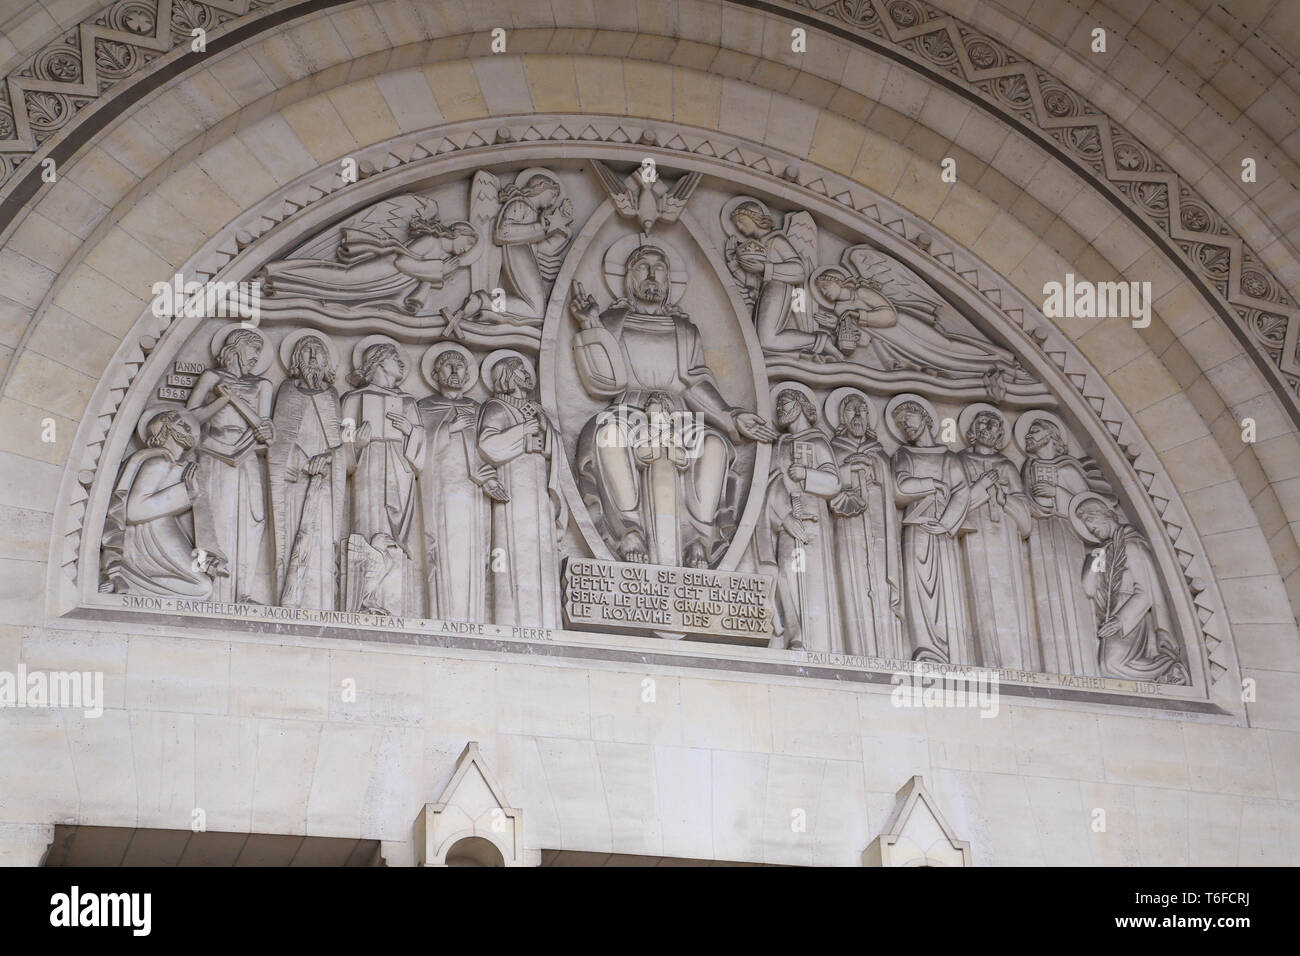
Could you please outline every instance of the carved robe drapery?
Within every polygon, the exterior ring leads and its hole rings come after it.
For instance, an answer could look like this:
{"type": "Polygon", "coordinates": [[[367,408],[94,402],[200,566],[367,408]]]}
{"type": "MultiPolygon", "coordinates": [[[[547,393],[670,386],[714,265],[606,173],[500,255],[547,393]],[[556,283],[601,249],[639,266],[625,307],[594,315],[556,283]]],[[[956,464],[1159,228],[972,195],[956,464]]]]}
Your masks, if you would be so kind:
{"type": "Polygon", "coordinates": [[[539,261],[540,250],[534,247],[547,238],[547,230],[543,224],[541,211],[533,200],[521,194],[506,199],[499,213],[494,232],[494,239],[502,248],[502,274],[509,288],[520,300],[526,315],[541,317],[545,309],[546,293],[544,270],[552,274],[558,263],[539,261]]]}
{"type": "Polygon", "coordinates": [[[967,563],[973,626],[979,665],[1036,671],[1041,664],[1031,622],[1031,594],[1024,542],[1031,529],[1030,507],[1014,464],[1002,454],[983,454],[971,448],[959,453],[971,493],[961,542],[967,563]],[[995,471],[998,483],[987,493],[977,483],[983,473],[995,471]]]}
{"type": "Polygon", "coordinates": [[[479,455],[476,432],[480,405],[471,399],[436,394],[420,400],[418,405],[426,436],[425,462],[420,479],[424,515],[425,552],[429,591],[429,614],[442,619],[488,621],[488,560],[491,529],[491,507],[481,484],[496,471],[479,455]]]}
{"type": "Polygon", "coordinates": [[[536,403],[507,396],[497,396],[483,403],[478,430],[478,448],[484,460],[493,466],[510,500],[491,504],[492,549],[501,560],[500,570],[494,569],[490,578],[495,624],[556,627],[561,619],[556,530],[568,519],[559,487],[558,458],[560,454],[559,436],[536,403]],[[524,430],[524,423],[532,417],[542,423],[535,451],[524,430]]]}
{"type": "Polygon", "coordinates": [[[781,231],[773,231],[761,240],[766,250],[767,262],[763,272],[753,277],[760,284],[754,311],[754,319],[760,341],[765,348],[782,351],[794,351],[813,348],[816,343],[817,324],[814,318],[812,305],[806,302],[800,311],[793,308],[794,291],[808,281],[812,264],[801,256],[787,237],[781,231]]]}
{"type": "Polygon", "coordinates": [[[1104,483],[1091,476],[1077,459],[1066,455],[1048,459],[1028,458],[1020,471],[1034,517],[1029,543],[1029,559],[1043,669],[1050,673],[1098,676],[1098,647],[1094,609],[1078,584],[1089,552],[1070,522],[1068,508],[1073,496],[1089,490],[1105,490],[1104,483]]]}
{"type": "MultiPolygon", "coordinates": [[[[230,574],[214,579],[212,601],[274,604],[271,539],[267,518],[268,483],[262,445],[256,440],[250,421],[232,404],[225,405],[204,423],[198,450],[198,501],[195,511],[195,548],[221,558],[230,574]]],[[[218,385],[252,417],[262,421],[270,418],[273,388],[268,380],[256,375],[237,376],[220,368],[203,373],[213,385],[194,388],[186,407],[197,410],[217,399],[218,385]]]]}
{"type": "Polygon", "coordinates": [[[192,501],[181,477],[188,462],[175,460],[165,448],[149,448],[136,453],[128,459],[116,484],[106,523],[105,574],[119,592],[208,600],[213,588],[212,578],[198,569],[193,549],[192,501]]]}
{"type": "MultiPolygon", "coordinates": [[[[702,420],[694,433],[699,448],[681,474],[680,495],[675,506],[682,550],[693,541],[701,545],[711,564],[735,520],[737,488],[730,471],[735,455],[736,431],[731,410],[707,365],[699,332],[685,315],[641,315],[619,304],[601,314],[602,327],[578,332],[574,340],[574,354],[580,376],[589,394],[616,401],[588,422],[579,438],[577,457],[579,486],[615,548],[633,530],[653,545],[658,538],[646,524],[650,514],[663,519],[667,496],[659,489],[644,486],[643,480],[656,474],[640,468],[634,453],[635,440],[628,436],[628,423],[644,417],[646,400],[655,393],[667,396],[673,405],[666,413],[698,412],[702,420]],[[618,432],[601,437],[601,428],[618,432]],[[660,507],[651,509],[652,498],[660,500],[660,507]]],[[[681,565],[683,554],[653,554],[657,564],[681,565]]]]}
{"type": "Polygon", "coordinates": [[[268,452],[276,557],[276,585],[280,605],[333,610],[338,606],[338,547],[346,535],[344,516],[346,501],[346,460],[342,445],[340,399],[333,386],[310,391],[291,379],[284,382],[277,392],[273,420],[275,435],[268,452]],[[324,474],[307,475],[310,460],[325,454],[331,459],[324,474]]]}
{"type": "Polygon", "coordinates": [[[903,581],[899,543],[899,522],[894,500],[892,465],[879,441],[868,439],[858,442],[845,433],[830,440],[840,472],[844,490],[831,501],[845,654],[907,659],[903,636],[903,581]],[[870,462],[871,474],[867,476],[858,461],[870,462]]]}
{"type": "Polygon", "coordinates": [[[836,653],[845,653],[835,576],[835,553],[828,502],[841,491],[840,476],[829,441],[819,429],[811,428],[781,435],[774,447],[768,484],[766,516],[759,530],[758,552],[761,565],[775,568],[777,588],[778,631],[787,646],[836,653]],[[803,464],[807,475],[799,482],[787,474],[792,462],[803,464]]]}
{"type": "Polygon", "coordinates": [[[424,457],[424,435],[415,398],[397,389],[371,384],[346,393],[342,400],[343,417],[356,422],[355,455],[352,477],[352,536],[360,536],[386,563],[376,576],[387,581],[382,609],[394,615],[412,615],[421,613],[424,589],[419,574],[415,530],[418,506],[415,491],[416,479],[424,457]],[[409,435],[403,436],[386,416],[391,411],[402,415],[412,427],[409,435]],[[362,426],[369,423],[371,433],[363,439],[362,426]]]}
{"type": "Polygon", "coordinates": [[[902,519],[901,552],[904,575],[904,603],[911,659],[960,664],[974,663],[974,649],[967,608],[967,591],[961,551],[956,535],[965,516],[969,493],[960,459],[944,445],[922,446],[903,445],[895,452],[892,461],[898,503],[906,508],[902,519]],[[944,482],[949,490],[946,503],[932,490],[931,478],[944,482]],[[945,530],[933,533],[920,524],[928,520],[939,520],[945,530]]]}
{"type": "Polygon", "coordinates": [[[1086,562],[1082,581],[1084,593],[1093,601],[1098,628],[1111,620],[1118,623],[1120,633],[1100,639],[1099,664],[1102,676],[1161,683],[1186,684],[1190,682],[1173,629],[1149,543],[1130,526],[1120,525],[1105,546],[1102,562],[1086,562]]]}

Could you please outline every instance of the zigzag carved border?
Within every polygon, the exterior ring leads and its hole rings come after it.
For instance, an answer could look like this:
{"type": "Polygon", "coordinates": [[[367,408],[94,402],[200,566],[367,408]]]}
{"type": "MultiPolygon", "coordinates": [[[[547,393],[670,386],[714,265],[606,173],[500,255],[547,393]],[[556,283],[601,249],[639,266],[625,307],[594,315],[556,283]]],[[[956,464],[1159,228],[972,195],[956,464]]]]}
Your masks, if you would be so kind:
{"type": "MultiPolygon", "coordinates": [[[[1131,133],[1064,83],[977,29],[919,0],[726,0],[813,25],[879,51],[959,91],[1019,129],[1028,131],[1080,173],[1156,238],[1185,273],[1191,277],[1277,389],[1296,424],[1300,427],[1300,310],[1283,285],[1213,207],[1131,133]]],[[[34,193],[40,178],[31,161],[75,132],[89,107],[122,90],[132,76],[141,81],[149,64],[189,40],[191,29],[244,26],[258,15],[274,10],[278,21],[333,5],[343,0],[118,0],[27,59],[0,87],[0,200],[12,195],[19,183],[34,193]]],[[[19,202],[3,202],[0,219],[16,213],[26,199],[19,191],[19,202]]]]}
{"type": "MultiPolygon", "coordinates": [[[[501,157],[496,147],[513,143],[638,144],[672,166],[673,153],[716,160],[770,177],[783,188],[804,191],[853,211],[923,250],[937,268],[957,277],[1026,334],[1035,347],[1061,371],[1116,444],[1151,503],[1184,577],[1182,582],[1196,618],[1210,689],[1235,673],[1228,628],[1210,562],[1173,483],[1125,407],[1058,328],[1042,323],[1033,304],[969,251],[927,233],[925,223],[866,188],[772,150],[751,147],[723,135],[666,124],[675,131],[662,144],[660,131],[610,118],[573,119],[541,115],[496,121],[484,126],[470,120],[437,130],[406,134],[388,143],[366,148],[357,154],[361,180],[402,167],[419,167],[449,155],[466,152],[501,157]]],[[[145,312],[150,324],[143,336],[128,339],[109,371],[109,389],[99,405],[99,416],[83,430],[68,464],[77,470],[75,481],[64,485],[68,511],[59,531],[60,554],[51,574],[76,587],[85,586],[79,572],[87,507],[105,444],[118,409],[149,356],[174,326],[174,318],[156,318],[145,312]]],[[[236,257],[260,238],[310,210],[313,205],[349,188],[329,165],[306,174],[281,191],[246,210],[180,271],[204,281],[217,279],[236,257]]]]}

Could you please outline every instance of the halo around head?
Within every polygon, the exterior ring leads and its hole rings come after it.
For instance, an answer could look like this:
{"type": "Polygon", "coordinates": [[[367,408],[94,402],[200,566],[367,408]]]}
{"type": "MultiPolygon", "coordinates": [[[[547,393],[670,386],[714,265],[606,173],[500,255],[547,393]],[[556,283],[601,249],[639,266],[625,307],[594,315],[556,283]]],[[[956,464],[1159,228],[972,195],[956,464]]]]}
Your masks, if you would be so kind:
{"type": "Polygon", "coordinates": [[[884,417],[886,426],[893,437],[902,444],[906,444],[907,440],[898,430],[894,417],[895,410],[904,403],[911,402],[920,405],[930,416],[934,429],[938,430],[940,418],[933,404],[927,399],[917,393],[905,393],[894,396],[890,399],[886,406],[884,417]]]}
{"type": "Polygon", "coordinates": [[[829,393],[824,404],[824,418],[832,430],[838,430],[841,420],[841,408],[846,399],[850,397],[858,397],[864,402],[867,412],[869,427],[872,432],[877,432],[879,424],[878,412],[870,397],[860,390],[851,386],[844,386],[835,389],[829,393]]]}
{"type": "Polygon", "coordinates": [[[755,197],[744,195],[739,195],[733,197],[725,202],[719,213],[721,227],[727,236],[740,237],[732,221],[732,215],[736,208],[743,203],[750,203],[758,205],[766,216],[775,220],[776,218],[766,204],[755,197]]]}
{"type": "Polygon", "coordinates": [[[237,330],[245,329],[257,335],[261,341],[262,345],[257,362],[249,374],[260,375],[266,372],[270,365],[272,358],[272,349],[268,347],[266,335],[258,329],[245,327],[240,321],[221,326],[215,332],[211,340],[211,354],[215,363],[230,334],[237,330]]]}
{"type": "Polygon", "coordinates": [[[667,305],[675,305],[685,291],[688,275],[684,259],[672,246],[653,240],[647,240],[638,233],[622,237],[613,243],[606,251],[603,262],[604,274],[607,286],[614,296],[621,299],[625,296],[624,281],[627,259],[638,247],[649,246],[662,252],[669,263],[670,283],[667,305]]]}
{"type": "Polygon", "coordinates": [[[147,427],[160,415],[167,412],[178,412],[189,427],[197,443],[200,436],[200,426],[194,414],[182,406],[176,405],[155,405],[144,412],[137,421],[136,434],[142,444],[147,445],[147,427]]]}
{"type": "Polygon", "coordinates": [[[1027,454],[1026,441],[1027,433],[1035,421],[1044,420],[1056,425],[1063,440],[1069,441],[1069,433],[1061,419],[1054,414],[1044,410],[1030,410],[1021,414],[1014,425],[1014,436],[1017,446],[1027,454]]]}
{"type": "Polygon", "coordinates": [[[1100,494],[1092,491],[1084,491],[1073,496],[1068,504],[1067,513],[1072,526],[1081,539],[1090,545],[1098,545],[1102,542],[1094,536],[1083,523],[1076,513],[1079,506],[1090,500],[1095,500],[1099,502],[1113,515],[1119,520],[1116,510],[1109,500],[1100,494]]]}
{"type": "Polygon", "coordinates": [[[774,409],[777,398],[784,391],[796,391],[803,395],[812,403],[814,408],[819,407],[813,390],[802,383],[791,381],[783,381],[771,386],[769,394],[774,409]]]}
{"type": "Polygon", "coordinates": [[[534,362],[526,355],[514,349],[499,349],[488,354],[482,361],[480,372],[481,377],[488,386],[489,391],[493,391],[493,372],[495,367],[501,360],[512,357],[521,359],[536,378],[536,370],[534,362]]]}
{"type": "Polygon", "coordinates": [[[989,403],[973,403],[964,408],[959,414],[958,419],[959,434],[965,442],[965,437],[977,415],[984,412],[992,413],[998,417],[1002,423],[1003,429],[1003,440],[998,449],[1004,448],[1011,438],[1011,430],[1008,422],[1002,411],[989,403]]]}
{"type": "Polygon", "coordinates": [[[328,336],[324,333],[318,330],[310,328],[303,328],[292,331],[281,340],[278,351],[281,364],[286,371],[289,369],[294,349],[305,338],[317,338],[322,342],[332,366],[337,368],[339,361],[337,350],[328,336]]]}
{"type": "Polygon", "coordinates": [[[821,291],[818,285],[818,280],[827,273],[833,271],[844,276],[851,281],[858,277],[853,270],[842,264],[830,264],[817,269],[809,276],[808,287],[811,295],[815,302],[824,308],[833,310],[837,304],[828,299],[821,291]]]}
{"type": "Polygon", "coordinates": [[[425,381],[437,391],[440,387],[434,373],[434,363],[441,354],[448,352],[458,352],[465,360],[467,373],[465,382],[461,387],[462,392],[467,392],[473,388],[478,380],[479,370],[478,363],[468,349],[458,343],[450,342],[439,342],[431,346],[425,351],[420,360],[420,370],[425,381]]]}
{"type": "Polygon", "coordinates": [[[404,382],[409,375],[412,364],[405,354],[400,343],[388,336],[380,334],[373,334],[362,337],[354,346],[352,354],[352,363],[354,371],[360,369],[365,351],[371,346],[379,344],[389,344],[395,347],[399,355],[403,360],[404,371],[397,384],[404,382]]]}
{"type": "Polygon", "coordinates": [[[535,176],[545,177],[556,185],[558,192],[557,204],[566,198],[566,192],[563,184],[553,171],[542,167],[529,167],[519,172],[514,181],[516,186],[523,187],[535,176]]]}

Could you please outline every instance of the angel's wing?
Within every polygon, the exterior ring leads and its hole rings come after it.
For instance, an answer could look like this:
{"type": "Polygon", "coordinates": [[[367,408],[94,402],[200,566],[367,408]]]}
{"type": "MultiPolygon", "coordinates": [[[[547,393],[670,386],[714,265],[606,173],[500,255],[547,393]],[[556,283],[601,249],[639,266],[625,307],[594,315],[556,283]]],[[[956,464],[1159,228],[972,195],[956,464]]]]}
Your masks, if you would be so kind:
{"type": "Polygon", "coordinates": [[[469,221],[477,234],[479,253],[470,266],[471,291],[491,290],[497,286],[500,274],[502,251],[492,240],[493,229],[501,204],[499,199],[500,183],[496,176],[484,170],[480,170],[475,173],[470,186],[469,205],[469,221]]]}
{"type": "Polygon", "coordinates": [[[593,160],[592,166],[620,215],[625,216],[635,216],[638,206],[638,196],[626,182],[599,160],[593,160]]]}
{"type": "Polygon", "coordinates": [[[811,214],[803,209],[789,214],[785,217],[784,232],[799,255],[804,261],[810,273],[818,261],[818,231],[811,214]]]}
{"type": "Polygon", "coordinates": [[[438,208],[435,202],[414,194],[402,194],[379,201],[340,223],[338,229],[325,231],[295,251],[291,258],[334,259],[344,229],[353,229],[377,236],[382,235],[400,242],[408,240],[408,226],[412,216],[437,217],[438,208]]]}
{"type": "Polygon", "coordinates": [[[669,223],[676,221],[685,207],[691,195],[702,180],[702,174],[698,172],[693,172],[682,176],[675,184],[673,188],[659,199],[659,220],[669,223]]]}
{"type": "Polygon", "coordinates": [[[889,256],[868,246],[854,246],[845,252],[844,259],[862,277],[875,280],[880,286],[882,292],[896,308],[903,308],[935,317],[943,301],[922,278],[906,266],[889,256]]]}

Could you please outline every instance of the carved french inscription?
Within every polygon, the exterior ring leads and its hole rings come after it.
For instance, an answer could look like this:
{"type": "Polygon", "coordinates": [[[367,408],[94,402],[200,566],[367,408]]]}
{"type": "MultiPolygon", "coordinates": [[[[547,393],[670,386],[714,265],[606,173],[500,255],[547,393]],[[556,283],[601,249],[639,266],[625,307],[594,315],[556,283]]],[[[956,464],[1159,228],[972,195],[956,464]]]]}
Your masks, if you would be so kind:
{"type": "Polygon", "coordinates": [[[565,613],[570,625],[642,630],[648,627],[669,631],[741,637],[762,637],[772,634],[771,579],[767,576],[634,563],[571,559],[566,564],[564,579],[565,613]]]}

